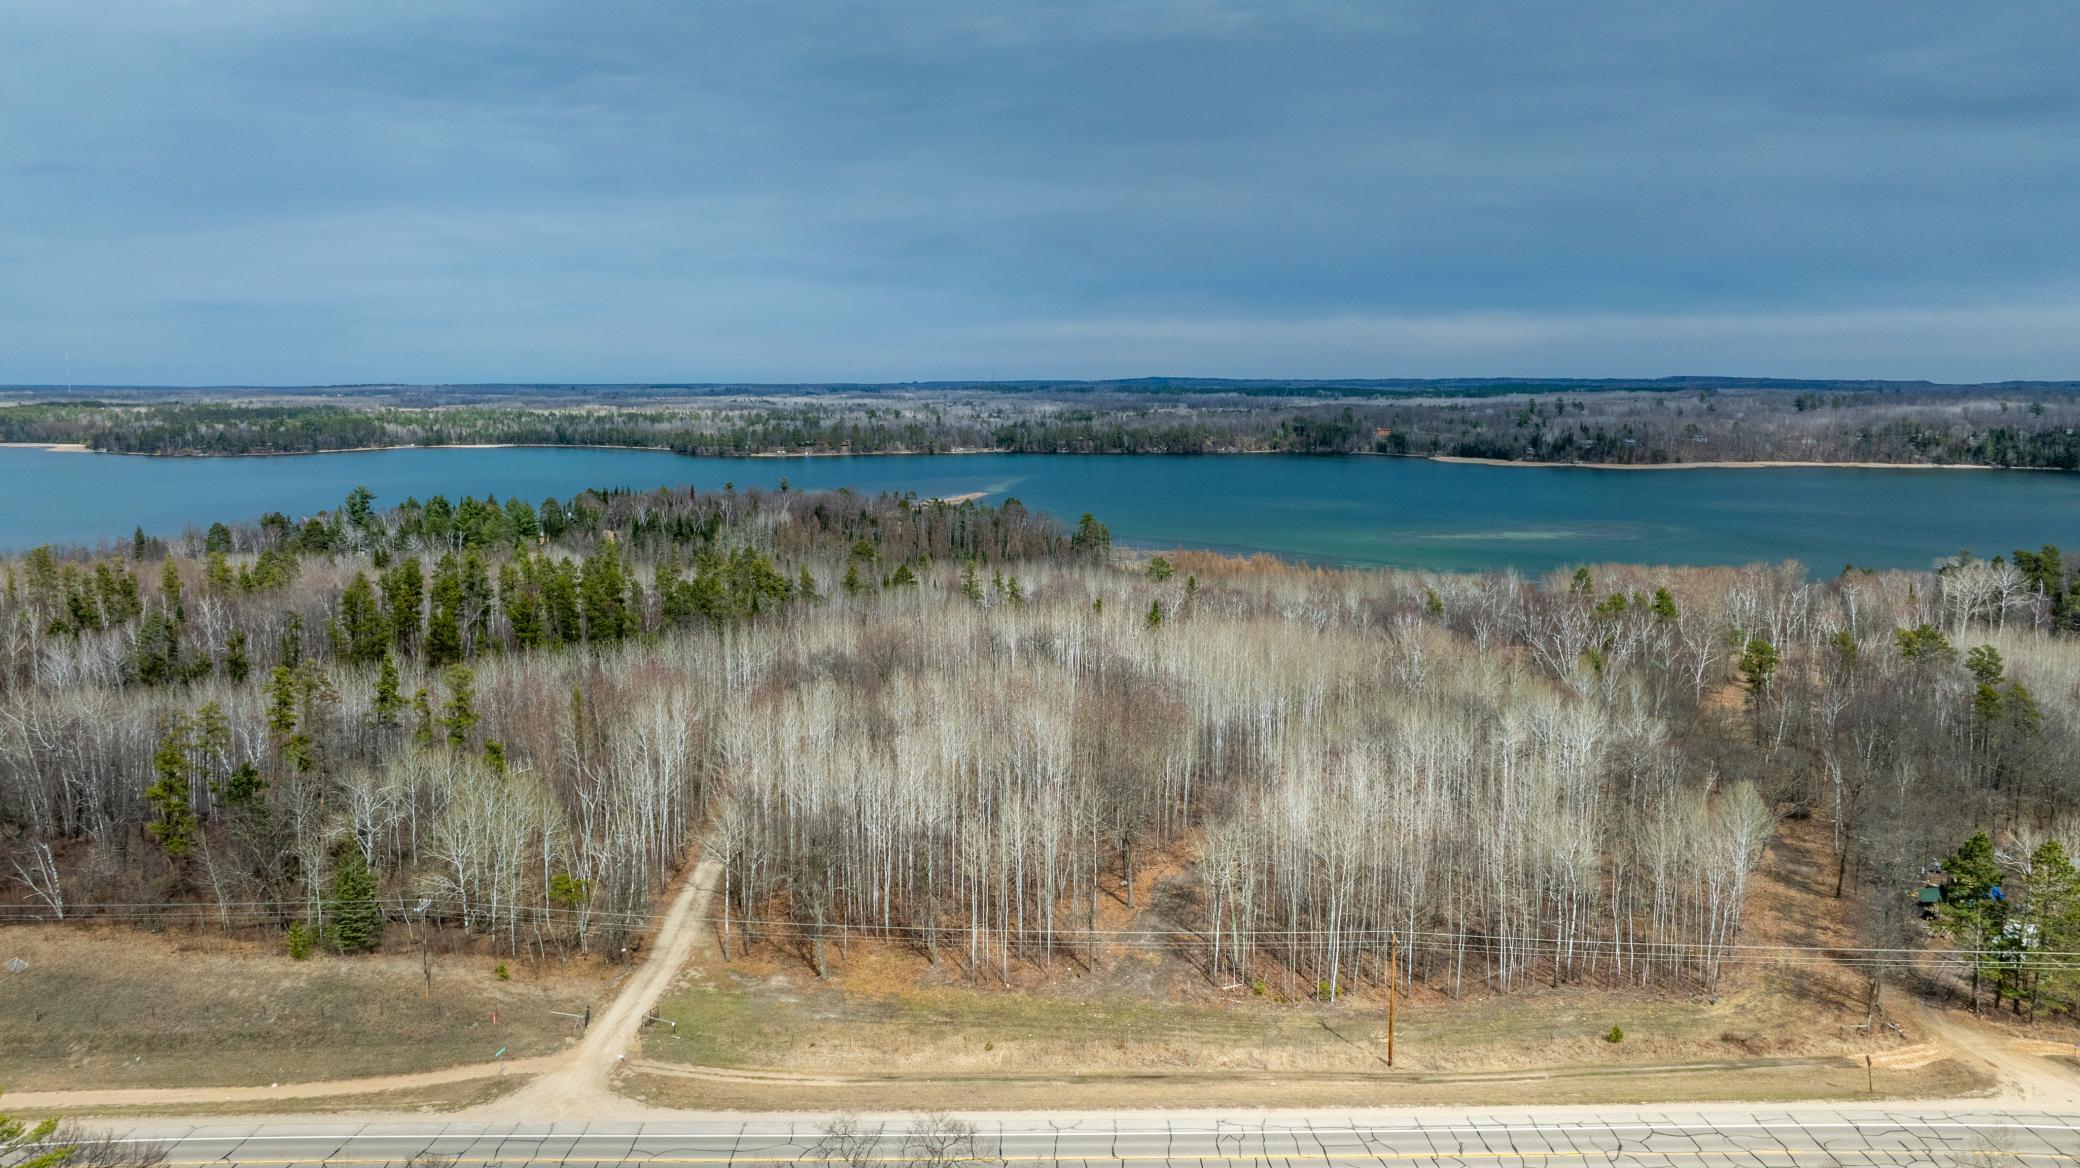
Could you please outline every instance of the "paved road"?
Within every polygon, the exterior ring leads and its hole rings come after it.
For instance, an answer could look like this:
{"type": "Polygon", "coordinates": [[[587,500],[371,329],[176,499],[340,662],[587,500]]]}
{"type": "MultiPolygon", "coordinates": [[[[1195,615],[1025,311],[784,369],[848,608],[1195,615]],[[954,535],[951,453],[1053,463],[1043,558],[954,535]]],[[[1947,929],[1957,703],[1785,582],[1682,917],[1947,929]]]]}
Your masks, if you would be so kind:
{"type": "MultiPolygon", "coordinates": [[[[975,1157],[1008,1165],[1405,1165],[1670,1165],[1986,1165],[2080,1164],[2080,1117],[2025,1113],[1799,1109],[1788,1111],[1576,1113],[1356,1113],[1226,1118],[1202,1114],[1087,1116],[976,1116],[975,1157]]],[[[802,1116],[743,1116],[699,1121],[528,1124],[448,1122],[204,1124],[140,1126],[126,1136],[166,1142],[174,1165],[316,1165],[453,1164],[463,1168],[496,1165],[758,1165],[832,1163],[819,1119],[802,1116]]],[[[906,1145],[912,1119],[895,1118],[852,1163],[903,1164],[918,1158],[906,1145]]]]}

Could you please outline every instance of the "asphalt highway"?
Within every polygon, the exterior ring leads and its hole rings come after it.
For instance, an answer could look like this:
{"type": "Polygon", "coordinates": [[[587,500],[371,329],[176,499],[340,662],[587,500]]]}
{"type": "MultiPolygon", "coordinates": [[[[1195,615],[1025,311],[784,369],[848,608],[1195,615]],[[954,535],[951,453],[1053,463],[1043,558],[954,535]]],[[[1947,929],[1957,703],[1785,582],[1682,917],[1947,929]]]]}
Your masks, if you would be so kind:
{"type": "MultiPolygon", "coordinates": [[[[1968,1166],[2080,1164],[2080,1116],[1932,1110],[1800,1109],[1549,1113],[1328,1113],[1223,1117],[1207,1113],[977,1115],[974,1145],[952,1149],[953,1157],[1009,1165],[1461,1165],[1512,1168],[1517,1165],[1913,1165],[1968,1166]]],[[[805,1115],[745,1115],[650,1122],[479,1123],[458,1121],[140,1123],[122,1138],[161,1143],[176,1168],[222,1164],[373,1166],[641,1165],[912,1164],[924,1159],[912,1138],[915,1116],[862,1120],[871,1137],[848,1153],[830,1147],[825,1120],[805,1115]]]]}

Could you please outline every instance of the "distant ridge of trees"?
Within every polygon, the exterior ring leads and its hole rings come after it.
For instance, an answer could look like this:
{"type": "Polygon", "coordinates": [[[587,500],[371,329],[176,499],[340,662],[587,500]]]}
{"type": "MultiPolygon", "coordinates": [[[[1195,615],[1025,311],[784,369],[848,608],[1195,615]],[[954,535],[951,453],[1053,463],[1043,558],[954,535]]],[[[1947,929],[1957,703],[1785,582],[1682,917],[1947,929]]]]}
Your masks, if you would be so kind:
{"type": "Polygon", "coordinates": [[[1669,378],[1650,381],[1448,380],[1397,383],[1213,382],[1196,379],[1149,379],[1135,383],[1011,383],[988,386],[668,387],[365,387],[333,393],[133,392],[33,396],[0,409],[0,441],[81,444],[105,452],[180,455],[288,454],[379,447],[496,444],[646,448],[712,457],[778,453],[1022,453],[1211,454],[1253,452],[1442,456],[1510,461],[1646,465],[1712,461],[1852,462],[2080,469],[2080,383],[2018,383],[1964,387],[1865,382],[1757,382],[1743,379],[1669,378]]]}

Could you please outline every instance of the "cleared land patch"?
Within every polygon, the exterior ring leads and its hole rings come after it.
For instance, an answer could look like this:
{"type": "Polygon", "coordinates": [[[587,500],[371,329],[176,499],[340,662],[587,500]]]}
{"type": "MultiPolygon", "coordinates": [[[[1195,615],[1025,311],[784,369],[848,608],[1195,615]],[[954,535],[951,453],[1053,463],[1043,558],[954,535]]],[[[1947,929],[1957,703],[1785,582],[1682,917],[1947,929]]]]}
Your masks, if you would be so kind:
{"type": "Polygon", "coordinates": [[[425,995],[417,959],[397,954],[347,958],[318,955],[300,962],[258,946],[196,934],[157,935],[115,929],[0,927],[0,961],[19,956],[28,967],[0,978],[0,1082],[17,1091],[89,1088],[240,1086],[398,1074],[488,1060],[503,1046],[510,1060],[557,1053],[576,1037],[576,1023],[553,1012],[579,1012],[611,995],[608,979],[595,967],[568,964],[539,977],[521,961],[509,964],[510,980],[497,980],[494,960],[449,956],[436,965],[431,996],[425,995]]]}

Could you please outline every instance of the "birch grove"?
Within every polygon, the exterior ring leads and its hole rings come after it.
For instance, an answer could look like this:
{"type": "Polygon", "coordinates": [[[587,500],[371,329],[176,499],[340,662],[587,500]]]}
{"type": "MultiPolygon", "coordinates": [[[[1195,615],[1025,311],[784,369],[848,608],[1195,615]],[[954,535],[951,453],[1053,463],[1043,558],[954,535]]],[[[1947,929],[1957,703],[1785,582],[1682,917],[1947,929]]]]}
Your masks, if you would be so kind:
{"type": "Polygon", "coordinates": [[[419,914],[452,944],[620,956],[638,941],[662,890],[705,853],[723,877],[709,924],[727,955],[763,947],[825,974],[860,946],[897,946],[986,982],[1102,965],[1130,948],[1156,948],[1218,986],[1267,983],[1326,1000],[1400,980],[1456,992],[1570,983],[1714,989],[1741,956],[1758,870],[1783,817],[1825,819],[1836,893],[1864,898],[1875,938],[1894,898],[1964,820],[2045,838],[2080,823],[2072,784],[2080,654],[2059,634],[2069,577],[2054,557],[1816,580],[1792,564],[1731,569],[1591,567],[1549,578],[1323,569],[1178,552],[1157,563],[1115,551],[1094,518],[1066,528],[1022,509],[827,495],[658,492],[544,501],[434,500],[376,513],[364,499],[300,525],[280,518],[102,553],[41,551],[0,563],[0,918],[127,919],[263,931],[327,926],[341,869],[372,872],[392,920],[419,914]]]}

